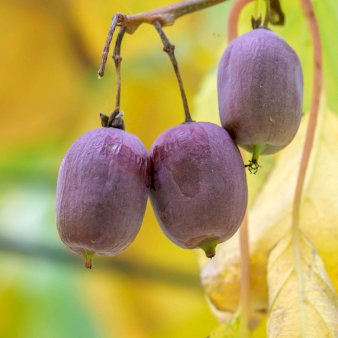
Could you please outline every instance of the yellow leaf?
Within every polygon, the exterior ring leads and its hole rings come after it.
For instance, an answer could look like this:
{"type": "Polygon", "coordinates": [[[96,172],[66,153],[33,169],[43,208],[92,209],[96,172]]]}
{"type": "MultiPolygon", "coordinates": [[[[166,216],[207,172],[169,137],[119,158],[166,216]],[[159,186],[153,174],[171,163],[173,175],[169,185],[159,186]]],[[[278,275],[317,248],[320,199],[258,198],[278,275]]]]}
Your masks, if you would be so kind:
{"type": "Polygon", "coordinates": [[[268,337],[338,337],[338,299],[335,291],[326,273],[324,265],[315,248],[309,240],[299,231],[291,231],[288,235],[282,239],[272,251],[269,257],[268,270],[269,300],[270,314],[268,322],[268,337]]]}
{"type": "MultiPolygon", "coordinates": [[[[252,274],[252,308],[255,313],[267,312],[268,306],[267,269],[268,255],[271,250],[288,231],[291,220],[292,206],[301,153],[303,147],[307,121],[305,117],[296,137],[292,143],[279,153],[276,163],[249,211],[250,259],[252,274]]],[[[335,289],[338,290],[338,266],[337,262],[338,252],[338,181],[337,177],[338,167],[338,153],[336,149],[338,142],[338,117],[328,110],[324,100],[322,100],[319,125],[317,131],[315,143],[305,184],[305,189],[301,209],[301,227],[303,231],[317,249],[335,289]]],[[[221,311],[232,313],[236,311],[239,300],[240,277],[239,266],[239,239],[236,235],[231,240],[220,246],[215,258],[208,262],[202,269],[202,281],[211,302],[215,308],[221,311]]]]}
{"type": "Polygon", "coordinates": [[[238,313],[234,315],[232,319],[228,321],[224,324],[218,327],[210,333],[210,335],[206,338],[239,338],[240,336],[240,331],[239,333],[240,327],[240,317],[238,313]]]}
{"type": "Polygon", "coordinates": [[[241,314],[239,310],[225,323],[224,323],[212,331],[208,337],[209,338],[266,338],[266,322],[265,318],[258,323],[257,319],[251,321],[250,326],[252,326],[251,330],[248,336],[244,337],[240,331],[241,323],[241,314]]]}

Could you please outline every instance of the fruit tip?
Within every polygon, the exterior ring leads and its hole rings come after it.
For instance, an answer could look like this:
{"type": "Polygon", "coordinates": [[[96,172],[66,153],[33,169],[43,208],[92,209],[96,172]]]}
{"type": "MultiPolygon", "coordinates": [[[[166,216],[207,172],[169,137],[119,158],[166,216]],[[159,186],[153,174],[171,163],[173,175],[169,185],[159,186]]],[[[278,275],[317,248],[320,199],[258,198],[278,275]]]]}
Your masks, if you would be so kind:
{"type": "Polygon", "coordinates": [[[209,251],[205,251],[206,257],[209,258],[213,258],[216,254],[215,250],[211,250],[209,251]]]}
{"type": "Polygon", "coordinates": [[[85,259],[84,265],[86,269],[92,269],[93,265],[93,260],[94,252],[86,251],[85,250],[83,254],[85,259]]]}
{"type": "Polygon", "coordinates": [[[218,243],[218,239],[210,239],[203,241],[199,246],[203,251],[204,249],[205,254],[207,258],[213,258],[216,254],[216,247],[218,243]]]}

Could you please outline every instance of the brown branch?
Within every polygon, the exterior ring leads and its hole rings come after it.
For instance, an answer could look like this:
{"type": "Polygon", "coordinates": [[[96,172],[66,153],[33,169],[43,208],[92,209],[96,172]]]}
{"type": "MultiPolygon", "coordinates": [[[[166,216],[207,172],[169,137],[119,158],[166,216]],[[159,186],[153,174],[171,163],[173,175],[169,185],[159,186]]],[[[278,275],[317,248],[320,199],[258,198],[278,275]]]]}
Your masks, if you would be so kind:
{"type": "Polygon", "coordinates": [[[98,77],[100,78],[104,75],[105,69],[106,64],[109,52],[111,42],[116,28],[118,24],[122,22],[125,16],[119,13],[118,13],[113,16],[113,17],[111,25],[108,34],[104,48],[102,55],[102,58],[98,72],[98,77]]]}
{"type": "Polygon", "coordinates": [[[163,28],[163,26],[173,25],[176,19],[180,17],[218,4],[227,1],[225,0],[188,0],[145,12],[129,16],[120,13],[114,14],[102,55],[102,58],[98,73],[100,79],[104,74],[106,64],[111,42],[116,28],[117,26],[121,26],[125,27],[127,33],[132,34],[143,23],[154,24],[154,22],[159,22],[163,28]]]}
{"type": "Polygon", "coordinates": [[[227,0],[188,0],[173,4],[146,12],[133,15],[129,16],[123,23],[127,28],[128,33],[132,33],[143,23],[147,23],[152,24],[156,21],[160,22],[162,27],[164,26],[173,25],[176,20],[182,16],[216,5],[227,0]]]}
{"type": "Polygon", "coordinates": [[[311,0],[300,0],[304,12],[311,32],[313,43],[314,73],[310,114],[306,136],[305,142],[302,155],[298,176],[294,199],[292,221],[293,229],[298,230],[299,226],[300,210],[302,195],[304,187],[304,183],[306,174],[313,145],[319,112],[320,99],[321,95],[323,78],[322,69],[322,51],[320,35],[318,24],[314,11],[311,0]]]}

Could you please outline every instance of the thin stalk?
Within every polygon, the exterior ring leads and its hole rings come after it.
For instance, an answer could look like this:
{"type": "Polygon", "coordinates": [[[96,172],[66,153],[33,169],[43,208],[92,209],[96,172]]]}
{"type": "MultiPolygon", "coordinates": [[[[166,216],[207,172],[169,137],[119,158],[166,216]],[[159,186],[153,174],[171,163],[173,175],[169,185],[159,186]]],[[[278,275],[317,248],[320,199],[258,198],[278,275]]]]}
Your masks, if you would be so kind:
{"type": "Polygon", "coordinates": [[[318,120],[320,100],[321,95],[323,78],[322,67],[322,51],[321,42],[318,24],[314,11],[311,0],[300,0],[304,12],[311,32],[313,44],[314,72],[311,107],[310,114],[306,136],[300,165],[294,198],[292,220],[292,225],[295,232],[299,230],[300,210],[301,202],[305,179],[311,153],[314,141],[314,138],[318,120]]]}
{"type": "Polygon", "coordinates": [[[113,17],[111,25],[108,34],[104,48],[102,55],[102,57],[98,72],[98,76],[99,78],[103,77],[108,56],[111,42],[116,28],[119,22],[120,23],[121,23],[124,17],[122,14],[118,13],[113,16],[113,17]]]}
{"type": "MultiPolygon", "coordinates": [[[[240,337],[249,337],[250,335],[249,324],[251,312],[251,278],[250,253],[248,223],[248,212],[246,211],[244,218],[240,227],[239,237],[240,241],[240,254],[241,252],[240,261],[240,303],[239,305],[241,318],[240,323],[240,337]]],[[[228,22],[228,43],[229,43],[238,36],[238,23],[241,11],[252,0],[236,0],[230,12],[228,22]]],[[[241,155],[244,163],[246,163],[246,152],[241,149],[241,155]]]]}
{"type": "Polygon", "coordinates": [[[124,35],[126,31],[126,27],[121,27],[118,35],[116,41],[114,52],[113,59],[115,63],[116,75],[116,94],[115,107],[115,111],[120,111],[120,107],[121,87],[121,64],[122,60],[121,53],[121,46],[124,35]]]}
{"type": "Polygon", "coordinates": [[[164,48],[163,50],[167,53],[170,59],[174,69],[178,82],[182,99],[185,115],[185,122],[190,122],[192,121],[190,111],[188,106],[188,102],[186,96],[182,79],[179,70],[177,60],[175,56],[174,49],[175,51],[175,46],[171,44],[164,32],[161,23],[158,21],[154,21],[154,25],[161,38],[164,48]]]}
{"type": "Polygon", "coordinates": [[[251,278],[250,255],[249,239],[248,226],[248,216],[247,211],[240,227],[240,250],[241,254],[240,265],[240,315],[241,313],[240,329],[241,337],[249,337],[249,325],[251,310],[251,278]]]}
{"type": "Polygon", "coordinates": [[[233,5],[233,6],[230,12],[228,20],[228,41],[229,43],[238,36],[238,22],[240,14],[243,9],[248,3],[252,1],[253,0],[237,0],[233,5]]]}

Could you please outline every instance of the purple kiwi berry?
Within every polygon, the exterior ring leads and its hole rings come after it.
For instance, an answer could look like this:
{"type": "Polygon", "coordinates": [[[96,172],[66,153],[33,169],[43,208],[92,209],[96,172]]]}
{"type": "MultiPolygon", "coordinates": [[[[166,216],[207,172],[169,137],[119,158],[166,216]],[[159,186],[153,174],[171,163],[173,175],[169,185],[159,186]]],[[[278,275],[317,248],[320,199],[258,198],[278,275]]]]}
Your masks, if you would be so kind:
{"type": "Polygon", "coordinates": [[[57,217],[57,229],[62,240],[70,250],[85,257],[85,267],[91,268],[93,255],[113,256],[125,249],[134,239],[139,231],[144,214],[149,191],[150,179],[150,161],[146,150],[138,138],[130,133],[114,128],[103,128],[90,131],[75,141],[65,156],[61,165],[58,177],[56,211],[57,217]]]}
{"type": "Polygon", "coordinates": [[[226,130],[214,124],[205,122],[189,122],[169,129],[157,138],[150,152],[152,164],[152,181],[150,193],[151,200],[157,219],[168,238],[181,247],[190,249],[195,248],[202,248],[208,257],[214,257],[216,245],[230,238],[238,229],[244,216],[247,204],[247,186],[244,165],[238,149],[226,130]]]}
{"type": "Polygon", "coordinates": [[[260,154],[272,154],[283,148],[291,142],[299,127],[302,114],[303,86],[303,78],[301,65],[298,57],[292,48],[281,38],[270,30],[263,28],[257,28],[233,40],[223,54],[218,69],[218,100],[220,117],[223,126],[230,134],[236,143],[243,148],[253,153],[253,161],[257,159],[260,154]]]}

